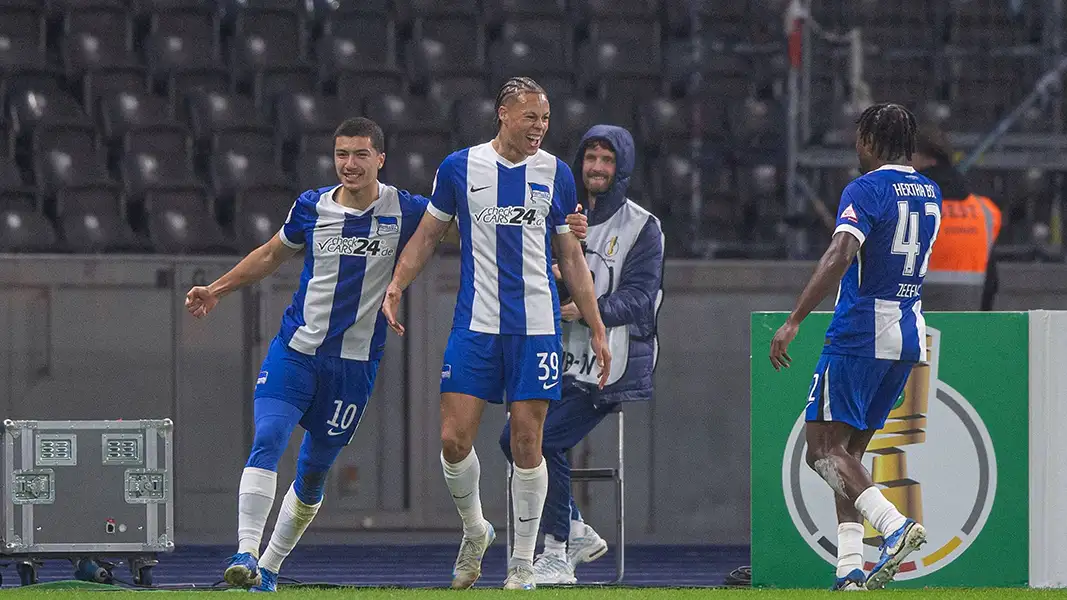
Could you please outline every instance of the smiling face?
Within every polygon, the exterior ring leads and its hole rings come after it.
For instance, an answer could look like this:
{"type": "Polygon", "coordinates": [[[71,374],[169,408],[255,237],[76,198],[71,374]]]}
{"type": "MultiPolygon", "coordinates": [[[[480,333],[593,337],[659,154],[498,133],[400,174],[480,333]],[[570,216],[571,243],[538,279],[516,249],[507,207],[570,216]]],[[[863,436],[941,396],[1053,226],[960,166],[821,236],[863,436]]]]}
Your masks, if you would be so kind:
{"type": "Polygon", "coordinates": [[[537,153],[548,130],[550,113],[550,106],[546,95],[538,92],[522,92],[512,96],[499,107],[498,114],[501,123],[499,136],[509,149],[522,156],[531,156],[537,153]]]}
{"type": "Polygon", "coordinates": [[[604,143],[596,140],[585,150],[583,158],[582,175],[583,184],[590,195],[599,195],[605,193],[613,183],[616,172],[616,154],[604,143]]]}
{"type": "Polygon", "coordinates": [[[334,155],[336,172],[341,184],[348,193],[356,194],[370,185],[376,185],[378,173],[384,164],[385,155],[376,150],[370,137],[358,136],[336,136],[335,141],[335,151],[334,155]]]}

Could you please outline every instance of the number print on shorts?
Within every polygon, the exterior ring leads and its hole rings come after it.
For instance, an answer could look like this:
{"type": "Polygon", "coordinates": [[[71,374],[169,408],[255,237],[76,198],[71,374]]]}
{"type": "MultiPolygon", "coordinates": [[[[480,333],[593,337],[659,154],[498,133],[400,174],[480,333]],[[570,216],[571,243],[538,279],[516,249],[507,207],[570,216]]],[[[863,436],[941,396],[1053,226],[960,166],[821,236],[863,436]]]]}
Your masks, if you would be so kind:
{"type": "Polygon", "coordinates": [[[328,435],[333,436],[342,435],[353,423],[358,413],[358,407],[354,404],[344,405],[344,401],[340,400],[335,400],[335,410],[333,416],[326,422],[331,428],[327,432],[328,435]]]}
{"type": "Polygon", "coordinates": [[[540,371],[538,380],[544,382],[543,389],[550,389],[559,383],[559,355],[555,352],[540,352],[536,354],[539,360],[538,366],[540,371]],[[549,385],[548,381],[554,382],[549,385]]]}

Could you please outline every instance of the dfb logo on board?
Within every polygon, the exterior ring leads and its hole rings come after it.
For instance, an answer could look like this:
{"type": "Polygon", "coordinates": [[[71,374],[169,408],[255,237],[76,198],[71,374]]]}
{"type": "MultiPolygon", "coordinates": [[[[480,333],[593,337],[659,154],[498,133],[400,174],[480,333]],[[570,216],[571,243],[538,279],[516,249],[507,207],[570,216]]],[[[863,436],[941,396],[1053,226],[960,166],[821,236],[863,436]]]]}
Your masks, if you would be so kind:
{"type": "MultiPolygon", "coordinates": [[[[917,364],[884,427],[875,434],[863,459],[875,482],[904,515],[925,524],[929,542],[902,564],[897,580],[914,579],[935,572],[961,556],[982,531],[992,509],[997,483],[996,459],[991,438],[977,411],[950,384],[938,379],[938,359],[941,340],[940,332],[927,326],[928,364],[917,364]]],[[[804,415],[802,410],[786,443],[782,466],[782,485],[788,511],[797,530],[813,550],[831,565],[837,564],[837,521],[832,490],[805,462],[804,415]]],[[[864,546],[864,569],[870,570],[879,557],[880,535],[865,523],[864,546]]]]}

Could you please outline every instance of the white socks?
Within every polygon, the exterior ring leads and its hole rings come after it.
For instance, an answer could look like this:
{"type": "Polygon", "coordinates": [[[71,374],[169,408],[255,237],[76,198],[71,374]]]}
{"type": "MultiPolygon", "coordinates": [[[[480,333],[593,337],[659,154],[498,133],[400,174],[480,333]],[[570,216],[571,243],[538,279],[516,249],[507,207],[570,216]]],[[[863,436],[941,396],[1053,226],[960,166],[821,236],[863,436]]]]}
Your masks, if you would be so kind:
{"type": "Polygon", "coordinates": [[[840,578],[847,576],[853,569],[863,569],[863,538],[864,526],[859,523],[848,522],[838,524],[838,559],[836,576],[840,578]]]}
{"type": "Polygon", "coordinates": [[[871,486],[862,492],[855,502],[855,506],[879,533],[886,537],[905,525],[906,519],[892,503],[888,501],[877,487],[871,486]]]}
{"type": "Polygon", "coordinates": [[[541,464],[531,469],[525,469],[514,466],[514,476],[512,482],[513,510],[515,516],[514,529],[515,533],[512,559],[529,561],[533,560],[541,516],[548,486],[548,476],[546,464],[542,456],[541,464]]]}
{"type": "Polygon", "coordinates": [[[295,546],[317,513],[322,502],[312,505],[305,504],[297,496],[292,484],[283,499],[280,511],[267,549],[258,563],[261,568],[265,568],[276,574],[280,571],[281,564],[295,546]]]}
{"type": "Polygon", "coordinates": [[[249,553],[258,558],[262,536],[276,493],[277,472],[247,466],[243,471],[239,487],[238,553],[249,553]]]}
{"type": "Polygon", "coordinates": [[[563,540],[557,540],[552,534],[545,534],[545,554],[553,554],[562,557],[566,555],[566,550],[567,542],[563,540]]]}
{"type": "Polygon", "coordinates": [[[480,472],[480,463],[473,447],[467,457],[454,464],[447,462],[442,453],[441,462],[446,483],[463,523],[464,535],[468,537],[476,537],[484,533],[485,521],[483,515],[479,492],[480,472]]]}

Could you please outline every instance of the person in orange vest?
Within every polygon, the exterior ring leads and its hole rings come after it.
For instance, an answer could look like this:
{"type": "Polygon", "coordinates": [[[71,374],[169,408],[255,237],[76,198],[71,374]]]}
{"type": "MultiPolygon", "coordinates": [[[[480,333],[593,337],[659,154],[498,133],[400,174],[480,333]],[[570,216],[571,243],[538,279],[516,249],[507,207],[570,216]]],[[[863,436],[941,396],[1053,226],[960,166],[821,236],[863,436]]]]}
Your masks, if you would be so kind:
{"type": "Polygon", "coordinates": [[[939,185],[943,197],[941,226],[930,257],[929,268],[923,288],[923,308],[927,310],[990,310],[997,286],[996,266],[992,256],[992,250],[1001,228],[1001,211],[990,198],[971,193],[963,175],[953,165],[952,152],[945,135],[934,127],[922,127],[918,133],[912,167],[939,185]]]}

